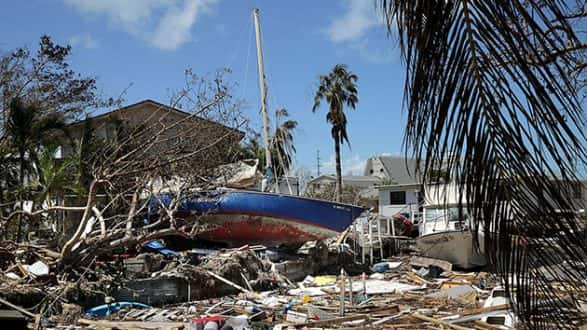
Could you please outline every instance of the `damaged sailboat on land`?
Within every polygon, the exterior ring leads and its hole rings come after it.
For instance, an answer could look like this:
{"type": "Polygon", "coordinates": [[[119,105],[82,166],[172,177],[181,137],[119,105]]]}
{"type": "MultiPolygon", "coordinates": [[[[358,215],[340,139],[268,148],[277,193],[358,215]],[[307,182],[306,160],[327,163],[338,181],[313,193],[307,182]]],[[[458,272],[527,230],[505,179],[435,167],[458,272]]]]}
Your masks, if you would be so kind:
{"type": "Polygon", "coordinates": [[[477,233],[479,246],[475,245],[472,220],[467,214],[466,206],[464,204],[460,212],[458,206],[458,193],[454,184],[427,185],[425,202],[423,209],[423,218],[419,228],[420,233],[416,241],[417,249],[425,256],[448,261],[461,268],[471,268],[486,265],[484,254],[484,239],[481,231],[477,233]]]}
{"type": "MultiPolygon", "coordinates": [[[[188,220],[192,219],[200,225],[196,238],[238,246],[245,244],[261,244],[267,246],[298,246],[307,241],[325,239],[337,235],[349,226],[365,210],[358,206],[265,191],[279,186],[279,178],[274,178],[269,141],[266,90],[263,67],[258,9],[254,9],[253,14],[256,29],[259,79],[261,94],[261,110],[263,122],[266,167],[261,192],[245,190],[221,189],[205,192],[196,192],[189,196],[182,197],[176,216],[188,220]]],[[[170,202],[170,196],[163,196],[159,198],[164,204],[170,202]]]]}
{"type": "Polygon", "coordinates": [[[201,225],[196,237],[207,240],[225,243],[232,246],[239,246],[245,244],[261,244],[267,246],[293,246],[300,245],[307,241],[324,239],[338,235],[347,227],[363,212],[363,208],[351,205],[289,195],[251,191],[227,189],[220,189],[212,191],[196,193],[183,201],[175,216],[189,220],[193,219],[201,225]]]}

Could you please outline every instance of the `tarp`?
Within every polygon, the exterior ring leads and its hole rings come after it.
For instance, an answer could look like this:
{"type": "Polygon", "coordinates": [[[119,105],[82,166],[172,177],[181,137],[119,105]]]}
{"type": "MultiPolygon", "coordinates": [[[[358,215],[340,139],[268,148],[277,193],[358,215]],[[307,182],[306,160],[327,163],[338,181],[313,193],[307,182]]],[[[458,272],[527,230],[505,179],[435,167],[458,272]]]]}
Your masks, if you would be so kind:
{"type": "Polygon", "coordinates": [[[215,172],[219,176],[212,182],[218,186],[222,186],[230,188],[245,188],[255,186],[263,176],[257,171],[258,165],[258,158],[253,160],[245,160],[234,163],[222,165],[216,168],[215,172]]]}
{"type": "Polygon", "coordinates": [[[175,251],[166,248],[160,241],[156,240],[153,240],[148,242],[143,245],[143,249],[147,251],[160,253],[166,256],[180,256],[178,255],[180,254],[175,251]]]}
{"type": "Polygon", "coordinates": [[[97,317],[101,317],[108,316],[117,312],[124,308],[150,308],[150,306],[141,303],[133,302],[128,302],[122,301],[124,302],[117,302],[109,304],[100,305],[92,308],[86,311],[86,315],[97,317]]]}

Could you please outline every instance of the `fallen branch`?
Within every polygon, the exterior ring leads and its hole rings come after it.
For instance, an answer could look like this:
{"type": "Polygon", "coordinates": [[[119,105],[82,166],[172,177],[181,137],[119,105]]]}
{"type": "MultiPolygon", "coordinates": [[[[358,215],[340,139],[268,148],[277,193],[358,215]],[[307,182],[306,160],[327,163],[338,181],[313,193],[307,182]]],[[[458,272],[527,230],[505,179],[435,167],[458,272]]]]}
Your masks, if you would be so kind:
{"type": "Polygon", "coordinates": [[[29,317],[34,319],[37,315],[32,313],[27,310],[23,308],[13,304],[1,298],[0,299],[0,303],[4,304],[24,314],[29,317]]]}
{"type": "Polygon", "coordinates": [[[208,274],[213,277],[237,289],[245,293],[250,294],[257,295],[257,294],[251,291],[246,289],[239,285],[219,275],[218,275],[211,271],[207,271],[208,274]]]}

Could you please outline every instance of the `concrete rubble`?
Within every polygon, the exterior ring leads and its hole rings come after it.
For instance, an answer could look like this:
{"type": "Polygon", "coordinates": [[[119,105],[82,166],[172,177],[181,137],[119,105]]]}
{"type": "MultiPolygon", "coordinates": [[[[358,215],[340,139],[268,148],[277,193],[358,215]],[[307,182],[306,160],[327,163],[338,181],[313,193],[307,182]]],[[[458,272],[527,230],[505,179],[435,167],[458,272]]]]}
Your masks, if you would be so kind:
{"type": "Polygon", "coordinates": [[[383,260],[369,268],[355,262],[351,251],[334,242],[309,242],[296,251],[269,250],[262,246],[245,246],[235,249],[216,249],[194,248],[172,253],[155,251],[131,253],[97,257],[92,264],[76,269],[59,269],[55,267],[56,256],[47,247],[27,245],[6,246],[0,250],[1,279],[0,284],[1,308],[23,316],[31,327],[50,329],[361,329],[505,329],[514,328],[517,321],[499,283],[489,273],[455,271],[447,262],[413,255],[398,256],[383,260]]]}

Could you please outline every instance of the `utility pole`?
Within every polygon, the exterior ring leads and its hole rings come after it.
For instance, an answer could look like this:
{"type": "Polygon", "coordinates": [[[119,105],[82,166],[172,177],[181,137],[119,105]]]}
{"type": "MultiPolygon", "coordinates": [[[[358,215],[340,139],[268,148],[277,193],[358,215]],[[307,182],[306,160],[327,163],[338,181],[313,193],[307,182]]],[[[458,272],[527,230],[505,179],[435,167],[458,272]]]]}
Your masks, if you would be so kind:
{"type": "Polygon", "coordinates": [[[320,159],[319,148],[317,151],[317,177],[321,176],[320,175],[320,167],[321,169],[320,159]]]}

